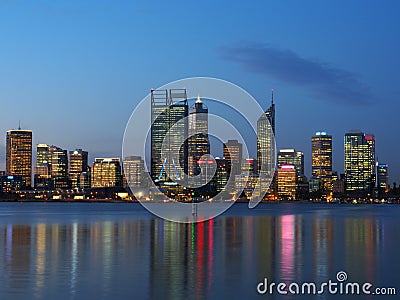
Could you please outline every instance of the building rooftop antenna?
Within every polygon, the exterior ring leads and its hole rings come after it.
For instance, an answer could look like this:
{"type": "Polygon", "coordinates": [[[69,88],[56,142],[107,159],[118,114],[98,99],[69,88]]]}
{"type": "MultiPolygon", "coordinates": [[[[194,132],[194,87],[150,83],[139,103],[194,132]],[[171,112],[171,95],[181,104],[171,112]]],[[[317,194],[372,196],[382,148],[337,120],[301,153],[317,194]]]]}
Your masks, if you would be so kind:
{"type": "Polygon", "coordinates": [[[272,87],[271,92],[271,104],[274,104],[274,90],[272,87]]]}

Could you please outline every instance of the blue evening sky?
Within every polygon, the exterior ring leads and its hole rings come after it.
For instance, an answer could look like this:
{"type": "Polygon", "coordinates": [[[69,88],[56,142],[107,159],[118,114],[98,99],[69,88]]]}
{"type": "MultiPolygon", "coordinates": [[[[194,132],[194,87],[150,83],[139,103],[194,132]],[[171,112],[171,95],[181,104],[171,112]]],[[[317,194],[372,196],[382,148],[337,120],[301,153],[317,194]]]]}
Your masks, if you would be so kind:
{"type": "Polygon", "coordinates": [[[390,163],[390,182],[400,182],[398,123],[400,88],[398,81],[400,77],[399,1],[130,1],[102,1],[0,0],[0,133],[3,137],[0,144],[0,169],[4,169],[5,151],[5,130],[18,128],[18,119],[24,129],[33,129],[35,143],[49,143],[68,149],[81,148],[88,150],[91,158],[102,156],[120,156],[122,139],[125,125],[135,104],[148,94],[150,89],[181,78],[197,76],[216,77],[230,81],[246,89],[266,108],[269,102],[271,88],[275,88],[277,147],[293,147],[305,153],[307,174],[310,174],[311,137],[316,131],[325,130],[334,136],[334,169],[343,173],[343,137],[346,130],[357,129],[375,134],[377,138],[377,153],[380,161],[390,163]]]}

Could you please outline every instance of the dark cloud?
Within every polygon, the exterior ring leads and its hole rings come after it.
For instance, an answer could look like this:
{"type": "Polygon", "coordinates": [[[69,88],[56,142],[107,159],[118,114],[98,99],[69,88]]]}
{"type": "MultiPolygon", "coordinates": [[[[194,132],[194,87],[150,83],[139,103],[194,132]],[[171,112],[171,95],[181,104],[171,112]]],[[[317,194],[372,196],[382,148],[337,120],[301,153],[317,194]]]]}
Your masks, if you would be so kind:
{"type": "Polygon", "coordinates": [[[264,44],[254,44],[248,43],[238,46],[224,46],[219,49],[221,58],[238,63],[247,71],[266,75],[293,85],[308,87],[316,97],[321,100],[326,100],[337,103],[342,102],[358,104],[363,104],[372,102],[373,98],[368,87],[361,82],[356,74],[348,71],[332,67],[328,64],[300,57],[298,54],[290,50],[280,49],[264,44]]]}

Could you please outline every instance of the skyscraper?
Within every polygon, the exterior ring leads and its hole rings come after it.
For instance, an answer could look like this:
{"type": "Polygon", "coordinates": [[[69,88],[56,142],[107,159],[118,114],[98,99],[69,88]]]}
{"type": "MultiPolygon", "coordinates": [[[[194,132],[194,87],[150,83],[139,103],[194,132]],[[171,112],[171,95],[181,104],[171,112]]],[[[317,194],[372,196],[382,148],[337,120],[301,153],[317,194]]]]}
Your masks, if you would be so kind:
{"type": "Polygon", "coordinates": [[[381,194],[387,192],[389,188],[388,181],[388,164],[381,163],[377,163],[377,186],[379,194],[381,194]]]}
{"type": "Polygon", "coordinates": [[[230,163],[231,175],[233,176],[237,175],[241,173],[242,153],[243,145],[236,140],[228,140],[223,146],[223,153],[224,159],[225,159],[230,163]]]}
{"type": "Polygon", "coordinates": [[[245,158],[247,159],[243,159],[241,165],[241,174],[257,174],[258,170],[258,164],[256,159],[252,158],[245,158]]]}
{"type": "Polygon", "coordinates": [[[68,167],[68,154],[67,150],[65,150],[59,147],[53,145],[49,147],[50,159],[51,177],[54,188],[69,188],[68,167]]]}
{"type": "Polygon", "coordinates": [[[358,196],[364,196],[369,193],[371,193],[375,177],[375,136],[371,134],[365,134],[361,131],[355,130],[356,131],[351,131],[345,134],[344,139],[345,165],[345,184],[346,192],[358,196]]]}
{"type": "Polygon", "coordinates": [[[52,189],[51,172],[51,166],[50,161],[51,159],[50,146],[46,144],[37,144],[36,150],[36,165],[34,169],[34,184],[35,188],[40,189],[52,189]]]}
{"type": "Polygon", "coordinates": [[[282,165],[278,168],[277,175],[277,180],[278,194],[281,199],[291,200],[295,200],[296,198],[296,190],[297,192],[296,185],[296,170],[294,166],[292,165],[282,165]]]}
{"type": "Polygon", "coordinates": [[[91,175],[92,176],[91,181],[91,185],[93,188],[104,187],[116,187],[121,186],[121,167],[119,158],[96,158],[94,163],[93,163],[91,175]]]}
{"type": "Polygon", "coordinates": [[[301,177],[304,176],[304,156],[303,152],[297,151],[294,149],[280,149],[277,156],[277,164],[279,169],[282,165],[292,165],[296,168],[297,177],[301,177]]]}
{"type": "Polygon", "coordinates": [[[6,136],[6,171],[7,175],[21,176],[24,182],[26,187],[31,187],[32,169],[32,130],[23,130],[19,129],[17,130],[11,130],[7,131],[6,136]]]}
{"type": "Polygon", "coordinates": [[[124,184],[125,186],[134,187],[140,187],[143,185],[144,165],[144,160],[139,156],[127,156],[123,161],[123,170],[124,184]]]}
{"type": "Polygon", "coordinates": [[[188,152],[188,171],[189,176],[195,176],[199,174],[200,170],[198,162],[203,155],[210,154],[210,145],[208,135],[208,109],[203,103],[199,95],[194,105],[190,110],[189,119],[189,129],[188,152]]]}
{"type": "Polygon", "coordinates": [[[77,149],[69,152],[70,159],[69,160],[69,178],[71,182],[71,187],[73,188],[77,188],[84,187],[80,185],[80,177],[82,172],[87,172],[88,168],[88,152],[81,149],[77,149]]]}
{"type": "Polygon", "coordinates": [[[187,140],[188,132],[188,107],[186,89],[171,89],[168,95],[168,90],[151,90],[151,118],[152,122],[151,129],[151,178],[156,182],[180,179],[184,173],[187,174],[188,166],[188,144],[187,140]]]}
{"type": "Polygon", "coordinates": [[[50,152],[49,150],[50,146],[46,144],[37,144],[36,161],[36,166],[41,166],[45,164],[49,164],[50,160],[50,152]]]}
{"type": "Polygon", "coordinates": [[[230,177],[230,168],[231,166],[229,161],[225,159],[221,158],[223,159],[217,157],[215,160],[216,160],[217,166],[215,177],[216,185],[216,191],[219,192],[226,190],[226,186],[230,177]]]}
{"type": "Polygon", "coordinates": [[[325,195],[329,195],[332,191],[332,136],[327,134],[326,132],[317,132],[312,138],[312,176],[319,180],[321,193],[325,195]]]}
{"type": "Polygon", "coordinates": [[[70,184],[68,176],[68,155],[67,150],[63,150],[62,148],[52,145],[50,146],[46,144],[37,144],[36,163],[34,175],[35,175],[35,187],[40,189],[63,188],[69,188],[70,184]]]}
{"type": "Polygon", "coordinates": [[[259,166],[259,173],[267,175],[268,177],[272,177],[274,173],[275,167],[275,144],[274,140],[275,132],[275,106],[273,96],[273,92],[272,90],[271,104],[269,108],[261,115],[257,122],[257,158],[259,166]],[[262,167],[265,171],[260,172],[262,167]]]}

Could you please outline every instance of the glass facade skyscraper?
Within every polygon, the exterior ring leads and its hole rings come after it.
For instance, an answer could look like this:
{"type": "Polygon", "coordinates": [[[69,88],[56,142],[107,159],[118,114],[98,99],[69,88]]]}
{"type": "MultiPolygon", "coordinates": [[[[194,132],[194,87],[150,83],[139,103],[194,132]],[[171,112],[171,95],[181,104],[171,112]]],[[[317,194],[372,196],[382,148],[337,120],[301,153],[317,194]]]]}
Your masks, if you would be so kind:
{"type": "Polygon", "coordinates": [[[279,169],[282,165],[292,165],[295,167],[297,176],[298,177],[304,176],[304,156],[303,152],[297,151],[294,149],[280,149],[277,156],[277,164],[279,169]]]}
{"type": "Polygon", "coordinates": [[[200,172],[200,168],[198,162],[203,155],[210,154],[210,144],[208,136],[208,109],[203,103],[199,95],[194,105],[190,110],[189,119],[189,129],[188,152],[188,171],[189,176],[197,176],[200,172]]]}
{"type": "Polygon", "coordinates": [[[368,193],[370,193],[375,181],[375,136],[371,134],[366,134],[360,131],[351,131],[346,133],[344,139],[345,163],[345,188],[347,193],[363,196],[368,193]]]}
{"type": "Polygon", "coordinates": [[[79,188],[84,187],[80,185],[80,177],[82,172],[87,172],[88,170],[88,152],[81,149],[77,149],[69,152],[69,178],[71,183],[71,187],[74,188],[79,188]]]}
{"type": "Polygon", "coordinates": [[[52,182],[54,188],[69,188],[68,167],[68,154],[67,150],[65,150],[59,147],[53,145],[49,147],[50,154],[51,176],[52,182]]]}
{"type": "Polygon", "coordinates": [[[19,129],[17,130],[8,130],[6,133],[6,171],[7,175],[21,176],[24,183],[26,187],[30,187],[32,179],[32,130],[23,130],[19,129]]]}
{"type": "Polygon", "coordinates": [[[273,101],[273,93],[272,95],[271,104],[269,108],[260,116],[257,122],[257,159],[259,166],[259,173],[267,175],[268,177],[272,177],[274,175],[275,167],[275,143],[274,139],[275,131],[275,105],[273,101]],[[262,167],[265,171],[260,171],[262,167]]]}
{"type": "Polygon", "coordinates": [[[123,170],[124,186],[135,187],[139,187],[143,186],[144,182],[143,183],[144,167],[144,163],[143,159],[139,156],[129,156],[124,158],[123,163],[123,170]]]}
{"type": "Polygon", "coordinates": [[[51,165],[50,158],[51,160],[50,146],[46,144],[38,144],[36,148],[37,149],[36,154],[36,165],[34,169],[34,184],[35,188],[40,189],[52,189],[51,172],[51,165]]]}
{"type": "Polygon", "coordinates": [[[242,153],[243,149],[243,145],[236,140],[228,140],[223,146],[223,153],[224,159],[226,159],[230,165],[231,174],[232,176],[237,175],[241,173],[242,153]]]}
{"type": "Polygon", "coordinates": [[[388,164],[377,163],[377,187],[379,192],[382,193],[387,192],[389,188],[388,177],[388,164]]]}
{"type": "Polygon", "coordinates": [[[320,185],[320,189],[323,194],[328,195],[332,192],[332,136],[327,134],[326,132],[317,132],[312,138],[312,176],[319,180],[320,185]]]}
{"type": "Polygon", "coordinates": [[[151,90],[151,118],[152,122],[151,129],[151,168],[150,172],[152,180],[156,182],[161,181],[169,181],[171,178],[174,182],[183,176],[183,173],[188,174],[188,105],[186,91],[185,89],[174,89],[169,91],[167,90],[151,90]]]}

